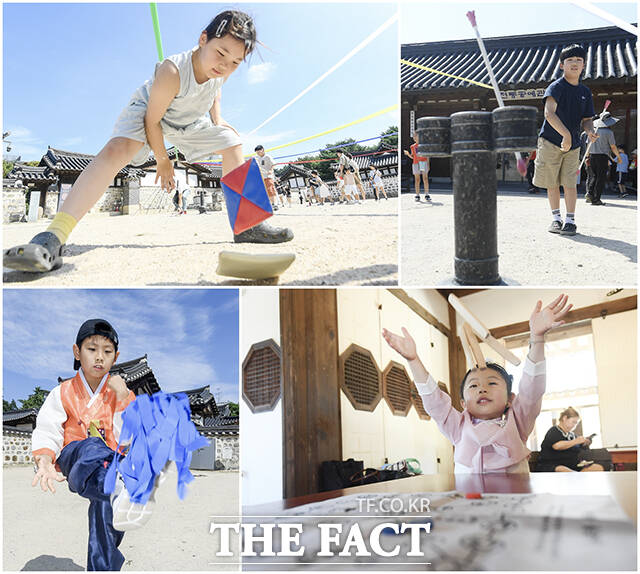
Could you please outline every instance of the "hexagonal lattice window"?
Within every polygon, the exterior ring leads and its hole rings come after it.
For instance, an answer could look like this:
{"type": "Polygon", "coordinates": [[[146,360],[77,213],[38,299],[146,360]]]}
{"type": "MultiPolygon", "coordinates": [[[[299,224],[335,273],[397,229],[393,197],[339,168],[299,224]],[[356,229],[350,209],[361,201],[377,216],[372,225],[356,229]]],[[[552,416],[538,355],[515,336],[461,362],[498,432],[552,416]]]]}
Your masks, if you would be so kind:
{"type": "Polygon", "coordinates": [[[374,411],[381,398],[381,374],[373,355],[366,349],[355,344],[351,344],[340,357],[340,380],[342,389],[353,406],[358,410],[374,411]]]}
{"type": "Polygon", "coordinates": [[[412,402],[420,419],[425,420],[430,420],[431,418],[427,413],[425,409],[421,398],[417,391],[415,386],[412,382],[411,389],[411,394],[412,402]]]}
{"type": "Polygon", "coordinates": [[[406,416],[411,406],[411,388],[412,384],[404,367],[399,363],[391,361],[383,373],[383,395],[389,407],[394,415],[406,416]]]}
{"type": "Polygon", "coordinates": [[[259,412],[273,410],[281,394],[282,371],[281,364],[281,352],[279,347],[272,338],[252,345],[243,363],[243,398],[253,412],[259,412]]]}

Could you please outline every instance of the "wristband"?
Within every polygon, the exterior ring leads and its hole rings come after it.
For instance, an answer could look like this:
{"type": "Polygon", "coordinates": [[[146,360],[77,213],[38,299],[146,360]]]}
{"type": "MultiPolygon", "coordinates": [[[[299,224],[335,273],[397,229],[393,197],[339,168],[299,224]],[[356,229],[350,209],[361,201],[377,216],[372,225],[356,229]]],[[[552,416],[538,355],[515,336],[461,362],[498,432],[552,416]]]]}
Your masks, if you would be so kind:
{"type": "Polygon", "coordinates": [[[529,339],[529,340],[530,345],[537,343],[544,343],[545,339],[544,335],[537,337],[531,335],[529,339]]]}

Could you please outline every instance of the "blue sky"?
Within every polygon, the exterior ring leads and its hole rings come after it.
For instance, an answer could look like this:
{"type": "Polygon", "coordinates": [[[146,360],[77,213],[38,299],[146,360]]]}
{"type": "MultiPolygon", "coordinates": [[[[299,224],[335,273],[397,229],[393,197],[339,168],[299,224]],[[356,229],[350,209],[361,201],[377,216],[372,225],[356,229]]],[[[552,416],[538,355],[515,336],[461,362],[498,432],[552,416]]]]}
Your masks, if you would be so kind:
{"type": "MultiPolygon", "coordinates": [[[[405,3],[401,4],[400,42],[405,43],[413,43],[468,39],[475,38],[475,34],[466,16],[467,11],[475,10],[478,28],[483,38],[512,35],[564,31],[611,26],[612,24],[569,2],[550,1],[540,2],[485,2],[481,0],[475,0],[466,2],[437,2],[405,3]]],[[[625,3],[593,3],[598,7],[629,23],[637,22],[637,2],[625,3]]]]}
{"type": "Polygon", "coordinates": [[[209,385],[213,393],[223,401],[238,402],[238,292],[232,289],[198,290],[131,289],[127,290],[30,289],[26,290],[4,289],[3,358],[3,399],[25,399],[36,385],[49,390],[56,386],[58,376],[66,377],[74,375],[72,348],[80,325],[88,318],[104,318],[114,326],[120,338],[119,361],[127,361],[147,354],[149,363],[162,389],[168,393],[209,385]]]}
{"type": "MultiPolygon", "coordinates": [[[[12,152],[27,160],[40,159],[48,146],[95,155],[108,140],[117,117],[137,87],[152,76],[157,56],[149,4],[3,4],[3,131],[11,130],[12,152]]],[[[165,56],[188,50],[196,44],[200,32],[221,9],[239,8],[254,16],[259,39],[264,45],[228,79],[222,94],[222,116],[240,132],[247,134],[309,85],[396,13],[396,4],[159,4],[158,11],[165,56]]],[[[398,31],[396,23],[306,95],[253,136],[245,139],[245,154],[261,142],[266,147],[288,143],[352,121],[398,103],[398,31]]],[[[397,110],[347,129],[275,152],[273,156],[302,153],[348,137],[360,139],[376,136],[389,126],[398,124],[397,110]]]]}

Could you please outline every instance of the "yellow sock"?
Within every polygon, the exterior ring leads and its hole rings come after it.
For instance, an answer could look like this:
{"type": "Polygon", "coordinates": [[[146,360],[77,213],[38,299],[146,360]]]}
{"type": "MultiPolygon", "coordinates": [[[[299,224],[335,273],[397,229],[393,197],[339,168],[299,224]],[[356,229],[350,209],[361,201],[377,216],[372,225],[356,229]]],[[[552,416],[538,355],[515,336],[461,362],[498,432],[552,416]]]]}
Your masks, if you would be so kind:
{"type": "Polygon", "coordinates": [[[73,216],[64,212],[58,212],[55,216],[47,231],[54,233],[63,245],[65,244],[70,234],[78,222],[73,216]]]}

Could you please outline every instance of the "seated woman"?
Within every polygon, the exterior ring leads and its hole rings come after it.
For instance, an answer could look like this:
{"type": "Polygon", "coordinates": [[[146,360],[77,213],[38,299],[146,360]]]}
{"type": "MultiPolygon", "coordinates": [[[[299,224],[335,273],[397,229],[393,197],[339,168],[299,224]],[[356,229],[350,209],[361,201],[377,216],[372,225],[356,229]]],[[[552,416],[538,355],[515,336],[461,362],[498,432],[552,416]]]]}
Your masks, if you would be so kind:
{"type": "Polygon", "coordinates": [[[574,408],[570,407],[561,413],[558,423],[547,432],[541,446],[541,451],[536,466],[536,472],[604,471],[603,467],[599,464],[583,460],[581,456],[582,445],[591,445],[591,439],[582,436],[576,437],[573,431],[580,420],[579,414],[574,408]]]}

